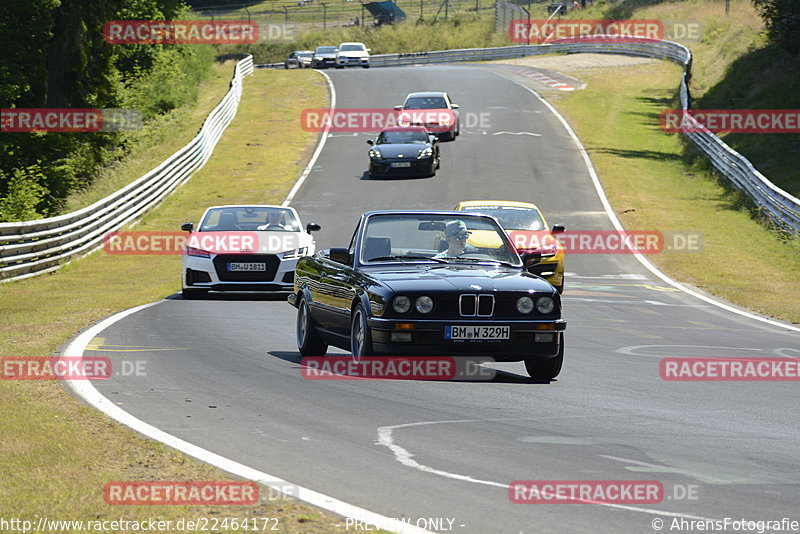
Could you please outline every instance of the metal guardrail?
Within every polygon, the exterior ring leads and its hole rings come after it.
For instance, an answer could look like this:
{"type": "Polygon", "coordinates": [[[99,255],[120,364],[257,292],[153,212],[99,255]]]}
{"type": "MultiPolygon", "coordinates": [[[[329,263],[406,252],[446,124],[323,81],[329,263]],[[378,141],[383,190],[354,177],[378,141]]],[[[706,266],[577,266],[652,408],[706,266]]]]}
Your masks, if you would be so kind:
{"type": "Polygon", "coordinates": [[[188,180],[193,172],[201,168],[209,159],[219,139],[235,115],[241,98],[243,77],[254,73],[253,56],[247,55],[236,64],[229,91],[206,118],[198,134],[186,145],[150,172],[112,194],[83,209],[60,216],[24,222],[0,223],[0,281],[18,280],[56,270],[68,259],[91,252],[101,245],[104,235],[136,219],[158,203],[177,187],[188,180]]]}
{"type": "MultiPolygon", "coordinates": [[[[615,41],[613,36],[596,36],[591,38],[560,39],[544,45],[523,45],[489,48],[459,49],[409,53],[372,55],[370,62],[373,67],[420,65],[449,62],[462,62],[517,58],[533,55],[561,53],[603,53],[672,60],[683,66],[683,73],[679,88],[681,106],[683,110],[691,110],[691,99],[688,84],[691,76],[692,54],[688,48],[678,43],[652,39],[628,37],[615,41]]],[[[714,134],[706,129],[687,113],[683,113],[683,121],[688,130],[698,130],[698,133],[684,133],[703,153],[717,170],[751,198],[755,203],[778,227],[791,234],[800,235],[800,200],[773,184],[743,156],[731,148],[714,134]]],[[[284,66],[280,64],[256,65],[265,68],[284,66]]]]}

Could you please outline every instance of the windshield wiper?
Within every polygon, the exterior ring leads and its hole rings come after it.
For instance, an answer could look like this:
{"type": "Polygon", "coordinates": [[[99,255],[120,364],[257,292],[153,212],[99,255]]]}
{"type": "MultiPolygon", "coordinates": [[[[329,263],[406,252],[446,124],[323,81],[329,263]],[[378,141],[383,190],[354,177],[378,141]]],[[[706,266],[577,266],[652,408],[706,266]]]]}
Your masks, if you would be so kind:
{"type": "Polygon", "coordinates": [[[426,256],[408,255],[394,255],[392,256],[385,256],[370,258],[366,261],[396,260],[411,259],[421,260],[425,260],[440,263],[447,263],[447,261],[439,258],[435,258],[426,256]]]}
{"type": "Polygon", "coordinates": [[[448,257],[447,259],[457,260],[459,261],[478,262],[489,263],[506,265],[512,267],[519,267],[509,262],[500,260],[483,258],[463,257],[456,256],[454,257],[448,257]]]}

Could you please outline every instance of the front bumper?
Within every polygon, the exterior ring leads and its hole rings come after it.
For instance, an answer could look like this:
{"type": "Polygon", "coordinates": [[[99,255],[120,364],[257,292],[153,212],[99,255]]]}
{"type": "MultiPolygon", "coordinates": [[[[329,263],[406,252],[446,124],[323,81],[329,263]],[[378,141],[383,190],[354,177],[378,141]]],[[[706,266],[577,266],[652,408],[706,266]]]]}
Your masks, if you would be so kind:
{"type": "Polygon", "coordinates": [[[402,158],[404,159],[370,159],[369,174],[373,176],[425,176],[433,174],[435,171],[434,157],[418,159],[402,158]],[[404,162],[410,163],[410,167],[392,167],[391,163],[399,163],[404,162]]]}
{"type": "Polygon", "coordinates": [[[353,66],[357,67],[360,66],[369,66],[369,58],[353,57],[354,58],[347,57],[341,57],[336,59],[336,66],[344,67],[353,66]]]}
{"type": "Polygon", "coordinates": [[[381,354],[441,355],[489,356],[498,361],[519,361],[529,357],[549,358],[558,356],[562,339],[561,333],[566,329],[566,319],[526,321],[495,319],[491,321],[441,320],[418,320],[406,321],[373,317],[368,319],[368,326],[371,331],[374,352],[381,354]],[[510,339],[498,341],[456,341],[445,339],[445,327],[450,325],[465,326],[510,326],[510,339]],[[411,334],[407,341],[399,341],[396,334],[411,334]],[[413,325],[413,329],[397,328],[398,323],[413,325]]]}
{"type": "Polygon", "coordinates": [[[236,256],[212,255],[211,259],[194,256],[183,256],[183,288],[189,288],[206,289],[218,291],[292,291],[294,283],[294,271],[299,258],[283,259],[273,255],[252,255],[236,256]],[[245,272],[231,272],[226,269],[229,262],[253,262],[262,260],[267,266],[265,271],[245,272]]]}

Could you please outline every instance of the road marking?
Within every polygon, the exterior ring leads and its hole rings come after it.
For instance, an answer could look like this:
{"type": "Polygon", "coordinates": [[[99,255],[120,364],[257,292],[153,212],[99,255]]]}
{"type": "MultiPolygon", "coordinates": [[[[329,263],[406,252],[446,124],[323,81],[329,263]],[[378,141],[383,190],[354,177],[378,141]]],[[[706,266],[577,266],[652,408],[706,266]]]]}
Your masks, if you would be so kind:
{"type": "Polygon", "coordinates": [[[499,131],[501,132],[496,132],[492,133],[493,136],[505,134],[518,136],[516,135],[526,135],[538,137],[539,137],[543,136],[540,134],[529,132],[524,132],[526,131],[521,132],[499,131]]]}
{"type": "MultiPolygon", "coordinates": [[[[651,354],[636,352],[640,349],[658,347],[658,348],[667,347],[679,348],[702,349],[721,349],[731,351],[763,351],[767,349],[757,348],[731,347],[718,346],[663,344],[657,344],[653,345],[639,345],[622,347],[615,350],[616,353],[635,356],[657,358],[661,359],[667,356],[660,354],[651,354]]],[[[674,351],[669,357],[677,357],[674,353],[680,351],[674,351]]],[[[680,357],[691,357],[694,355],[690,355],[680,357]]],[[[702,357],[710,357],[710,355],[705,355],[702,357]]],[[[730,354],[725,355],[730,357],[730,354]]]]}
{"type": "MultiPolygon", "coordinates": [[[[393,453],[397,461],[403,465],[428,473],[437,475],[456,480],[506,489],[510,488],[509,484],[475,478],[471,476],[449,472],[421,464],[413,459],[414,454],[394,442],[393,430],[419,426],[442,424],[521,420],[525,418],[508,418],[495,420],[477,419],[469,420],[430,421],[411,423],[380,427],[378,429],[378,444],[389,448],[393,453]]],[[[715,521],[715,519],[687,514],[619,504],[579,499],[575,499],[583,503],[636,512],[672,517],[710,521],[715,521]]]]}
{"type": "MultiPolygon", "coordinates": [[[[327,123],[320,138],[317,147],[306,167],[287,195],[282,204],[284,207],[289,206],[294,197],[308,176],[315,167],[316,162],[321,153],[326,143],[331,124],[327,123]]],[[[328,75],[321,71],[316,71],[324,76],[328,84],[331,99],[330,104],[330,111],[335,110],[336,102],[336,92],[332,81],[328,75]]]]}

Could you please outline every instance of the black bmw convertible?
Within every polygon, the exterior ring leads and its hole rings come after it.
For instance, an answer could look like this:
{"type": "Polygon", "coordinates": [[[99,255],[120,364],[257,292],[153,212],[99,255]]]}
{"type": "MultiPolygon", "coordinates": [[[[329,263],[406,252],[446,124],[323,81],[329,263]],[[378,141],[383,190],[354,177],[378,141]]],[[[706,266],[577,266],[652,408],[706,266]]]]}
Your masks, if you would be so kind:
{"type": "Polygon", "coordinates": [[[288,300],[297,310],[297,340],[300,353],[305,356],[324,356],[329,344],[351,351],[354,360],[373,355],[464,356],[486,356],[498,361],[523,361],[532,378],[548,380],[560,374],[564,354],[563,335],[567,322],[562,318],[560,294],[549,283],[525,270],[523,261],[494,217],[459,212],[407,211],[373,211],[362,215],[348,247],[329,249],[299,260],[296,267],[293,292],[288,300]]]}

